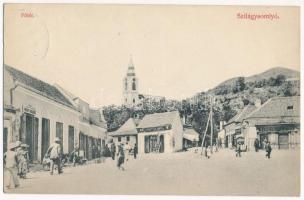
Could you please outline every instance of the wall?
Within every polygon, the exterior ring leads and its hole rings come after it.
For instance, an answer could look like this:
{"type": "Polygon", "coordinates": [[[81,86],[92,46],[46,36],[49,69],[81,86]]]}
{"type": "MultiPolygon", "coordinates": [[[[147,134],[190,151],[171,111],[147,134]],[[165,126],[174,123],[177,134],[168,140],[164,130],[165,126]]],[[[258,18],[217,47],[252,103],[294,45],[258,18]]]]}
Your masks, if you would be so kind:
{"type": "MultiPolygon", "coordinates": [[[[121,142],[118,141],[118,136],[111,136],[113,137],[113,141],[117,147],[120,143],[126,144],[127,140],[127,136],[121,136],[121,142]]],[[[131,147],[133,148],[137,140],[137,136],[133,135],[128,136],[130,137],[130,141],[128,142],[131,147]]]]}
{"type": "Polygon", "coordinates": [[[173,136],[172,131],[174,130],[165,130],[167,131],[153,132],[142,132],[138,133],[138,153],[140,154],[144,154],[145,152],[145,136],[150,135],[164,135],[164,153],[170,153],[174,151],[173,144],[173,136]]]}
{"type": "MultiPolygon", "coordinates": [[[[63,123],[63,149],[64,153],[68,153],[68,127],[69,125],[74,127],[74,134],[79,132],[79,128],[78,127],[79,113],[71,108],[60,104],[49,99],[45,97],[39,95],[22,87],[18,86],[13,92],[13,106],[22,110],[22,106],[30,105],[34,107],[36,111],[35,117],[39,118],[38,133],[38,160],[42,159],[41,158],[41,146],[42,122],[42,118],[46,118],[50,120],[50,142],[51,144],[56,136],[56,122],[60,122],[63,123]]],[[[76,138],[75,134],[73,138],[76,138]]]]}

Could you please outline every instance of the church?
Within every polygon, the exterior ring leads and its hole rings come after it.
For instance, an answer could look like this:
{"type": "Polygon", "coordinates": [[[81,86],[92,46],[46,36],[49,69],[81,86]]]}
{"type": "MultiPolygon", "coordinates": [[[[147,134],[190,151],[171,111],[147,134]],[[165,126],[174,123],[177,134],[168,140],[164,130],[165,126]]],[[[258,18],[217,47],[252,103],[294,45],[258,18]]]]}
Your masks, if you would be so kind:
{"type": "Polygon", "coordinates": [[[159,105],[164,102],[165,102],[165,97],[152,95],[140,94],[138,88],[138,78],[137,78],[135,73],[135,69],[132,58],[131,57],[128,67],[126,75],[123,80],[123,105],[129,108],[137,108],[141,107],[145,104],[147,103],[155,105],[159,105]]]}
{"type": "Polygon", "coordinates": [[[139,104],[140,102],[140,100],[138,90],[138,80],[135,73],[135,70],[132,59],[130,59],[130,64],[129,62],[127,73],[123,80],[123,104],[128,107],[133,107],[139,104]]]}

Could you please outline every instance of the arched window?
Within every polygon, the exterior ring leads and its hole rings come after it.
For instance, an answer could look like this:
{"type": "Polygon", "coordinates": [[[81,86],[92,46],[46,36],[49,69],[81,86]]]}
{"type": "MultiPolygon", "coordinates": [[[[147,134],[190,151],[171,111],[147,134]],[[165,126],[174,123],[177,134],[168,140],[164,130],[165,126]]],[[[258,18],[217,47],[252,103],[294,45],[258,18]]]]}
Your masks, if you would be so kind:
{"type": "Polygon", "coordinates": [[[135,99],[133,97],[133,103],[135,103],[135,99]]]}
{"type": "Polygon", "coordinates": [[[132,86],[132,90],[136,90],[136,82],[134,77],[133,79],[132,86]]]}

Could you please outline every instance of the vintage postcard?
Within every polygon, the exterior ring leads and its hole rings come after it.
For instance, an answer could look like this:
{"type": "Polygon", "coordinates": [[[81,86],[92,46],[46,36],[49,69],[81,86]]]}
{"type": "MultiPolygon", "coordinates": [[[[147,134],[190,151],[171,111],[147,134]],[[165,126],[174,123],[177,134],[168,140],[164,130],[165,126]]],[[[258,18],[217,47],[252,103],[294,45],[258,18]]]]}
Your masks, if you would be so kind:
{"type": "Polygon", "coordinates": [[[6,3],[4,8],[3,119],[3,191],[7,194],[80,194],[115,195],[172,195],[205,196],[300,196],[300,6],[245,6],[169,5],[69,4],[14,4],[6,3]]]}

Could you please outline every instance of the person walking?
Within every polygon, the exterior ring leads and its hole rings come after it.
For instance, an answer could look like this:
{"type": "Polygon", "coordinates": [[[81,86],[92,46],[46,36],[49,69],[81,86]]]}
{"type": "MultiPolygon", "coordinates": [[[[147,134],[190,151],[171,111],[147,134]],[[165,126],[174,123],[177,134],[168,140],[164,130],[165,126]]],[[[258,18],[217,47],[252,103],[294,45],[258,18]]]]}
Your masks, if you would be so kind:
{"type": "Polygon", "coordinates": [[[26,152],[27,145],[25,144],[21,144],[17,151],[18,167],[18,173],[19,177],[24,179],[26,178],[27,170],[28,172],[27,159],[27,150],[26,152]]]}
{"type": "Polygon", "coordinates": [[[50,166],[50,174],[53,175],[54,166],[56,163],[58,170],[58,174],[60,174],[62,173],[61,164],[61,151],[60,138],[56,137],[53,144],[51,145],[47,151],[47,153],[49,156],[51,161],[50,166]]]}
{"type": "Polygon", "coordinates": [[[255,152],[258,152],[259,150],[259,141],[257,137],[254,142],[255,152]]]}
{"type": "Polygon", "coordinates": [[[133,152],[134,150],[133,154],[134,152],[134,159],[138,158],[137,157],[138,150],[137,145],[135,142],[134,147],[133,152]]]}
{"type": "Polygon", "coordinates": [[[236,152],[236,157],[241,157],[241,143],[237,143],[236,152]]]}
{"type": "Polygon", "coordinates": [[[111,147],[110,145],[111,150],[111,154],[112,160],[115,160],[116,147],[114,143],[115,142],[111,143],[111,147]]]}
{"type": "Polygon", "coordinates": [[[266,156],[269,160],[270,159],[270,155],[271,155],[272,148],[269,141],[266,143],[265,149],[266,151],[266,156]]]}
{"type": "Polygon", "coordinates": [[[117,164],[118,169],[124,170],[124,167],[122,166],[124,163],[125,157],[124,146],[122,143],[120,146],[119,144],[118,150],[117,157],[118,155],[117,164]]]}
{"type": "Polygon", "coordinates": [[[131,149],[129,144],[127,141],[125,146],[124,144],[125,149],[124,147],[125,155],[125,160],[128,161],[129,160],[129,156],[130,150],[131,149]]]}
{"type": "Polygon", "coordinates": [[[15,151],[18,146],[18,144],[14,143],[10,143],[8,146],[8,150],[5,154],[4,152],[4,167],[5,165],[4,172],[4,180],[5,188],[8,189],[12,188],[16,188],[20,186],[18,175],[18,161],[17,152],[15,151]]]}
{"type": "Polygon", "coordinates": [[[211,157],[212,147],[209,145],[206,150],[206,157],[209,159],[211,157]]]}

